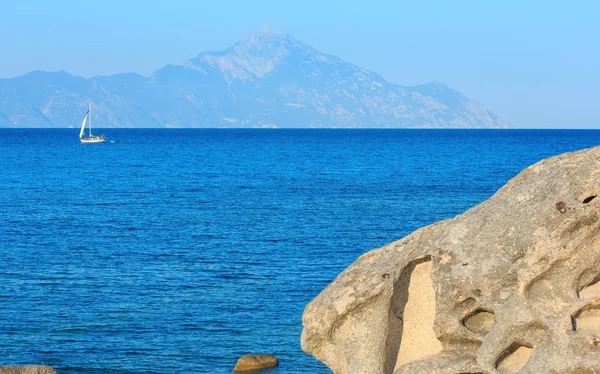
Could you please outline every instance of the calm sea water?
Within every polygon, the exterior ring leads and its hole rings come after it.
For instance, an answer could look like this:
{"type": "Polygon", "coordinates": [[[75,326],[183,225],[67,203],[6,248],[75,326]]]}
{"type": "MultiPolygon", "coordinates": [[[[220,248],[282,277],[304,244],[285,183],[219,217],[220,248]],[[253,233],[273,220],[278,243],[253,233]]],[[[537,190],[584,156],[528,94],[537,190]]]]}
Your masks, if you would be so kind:
{"type": "Polygon", "coordinates": [[[75,130],[28,130],[0,130],[0,364],[47,363],[66,373],[168,373],[191,372],[230,373],[238,357],[248,353],[276,354],[282,364],[272,373],[329,373],[328,369],[300,350],[301,314],[305,305],[362,253],[402,237],[420,227],[460,213],[487,198],[523,168],[545,157],[600,144],[600,131],[443,130],[104,130],[116,143],[80,145],[75,130]]]}

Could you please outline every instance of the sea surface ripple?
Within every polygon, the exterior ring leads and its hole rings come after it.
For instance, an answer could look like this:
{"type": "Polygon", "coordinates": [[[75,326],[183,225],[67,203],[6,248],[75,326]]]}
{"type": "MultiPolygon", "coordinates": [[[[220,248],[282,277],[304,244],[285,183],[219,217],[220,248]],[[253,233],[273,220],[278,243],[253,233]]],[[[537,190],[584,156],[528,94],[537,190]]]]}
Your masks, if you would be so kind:
{"type": "Polygon", "coordinates": [[[66,373],[230,373],[238,357],[248,353],[276,354],[282,364],[271,373],[326,373],[330,370],[300,350],[301,314],[306,304],[362,253],[401,238],[423,225],[454,216],[483,201],[526,166],[550,156],[599,144],[600,131],[524,130],[164,130],[104,129],[104,133],[116,143],[79,145],[76,129],[1,129],[0,138],[0,364],[47,363],[66,373]]]}

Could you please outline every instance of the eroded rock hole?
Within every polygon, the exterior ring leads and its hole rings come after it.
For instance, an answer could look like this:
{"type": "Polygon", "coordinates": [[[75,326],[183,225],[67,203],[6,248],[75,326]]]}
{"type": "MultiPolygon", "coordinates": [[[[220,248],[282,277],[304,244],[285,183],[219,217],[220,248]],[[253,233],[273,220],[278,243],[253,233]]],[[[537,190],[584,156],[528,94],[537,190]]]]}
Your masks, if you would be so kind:
{"type": "Polygon", "coordinates": [[[496,366],[497,370],[501,373],[515,373],[525,366],[530,357],[532,353],[532,347],[531,347],[517,343],[513,343],[501,354],[497,361],[496,366]]]}
{"type": "Polygon", "coordinates": [[[593,305],[593,306],[584,308],[575,314],[572,318],[572,323],[573,331],[579,331],[577,332],[587,333],[600,334],[600,305],[593,305]]]}
{"type": "Polygon", "coordinates": [[[581,298],[587,298],[600,297],[600,274],[599,274],[590,282],[579,290],[578,295],[581,298]]]}
{"type": "Polygon", "coordinates": [[[404,271],[394,290],[397,305],[396,314],[401,324],[400,331],[395,331],[400,334],[400,338],[394,370],[409,362],[441,352],[442,348],[441,343],[437,339],[433,327],[435,312],[435,293],[430,275],[432,265],[430,257],[412,262],[404,271]]]}
{"type": "Polygon", "coordinates": [[[494,325],[495,321],[495,315],[491,312],[483,309],[479,309],[474,311],[468,315],[462,320],[462,324],[469,330],[477,334],[481,335],[485,335],[491,330],[494,325]]]}
{"type": "Polygon", "coordinates": [[[591,195],[587,197],[583,200],[584,205],[589,203],[597,197],[597,195],[591,195]]]}

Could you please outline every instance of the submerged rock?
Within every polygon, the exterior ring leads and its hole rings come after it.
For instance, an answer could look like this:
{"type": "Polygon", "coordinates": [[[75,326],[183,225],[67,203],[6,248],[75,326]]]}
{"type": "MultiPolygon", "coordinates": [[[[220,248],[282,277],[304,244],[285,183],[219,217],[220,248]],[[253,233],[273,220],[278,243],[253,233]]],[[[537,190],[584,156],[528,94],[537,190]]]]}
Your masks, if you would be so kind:
{"type": "Polygon", "coordinates": [[[40,365],[28,365],[24,366],[0,366],[0,374],[59,374],[58,371],[48,366],[40,365]]]}
{"type": "Polygon", "coordinates": [[[238,360],[233,370],[235,372],[252,372],[275,367],[279,365],[278,359],[273,356],[264,354],[248,354],[238,359],[238,360]]]}
{"type": "Polygon", "coordinates": [[[512,373],[533,374],[544,373],[577,374],[600,373],[600,197],[600,147],[548,158],[524,170],[485,202],[452,219],[441,221],[418,230],[400,240],[365,254],[343,272],[306,307],[303,317],[302,349],[327,365],[337,374],[512,373]]]}

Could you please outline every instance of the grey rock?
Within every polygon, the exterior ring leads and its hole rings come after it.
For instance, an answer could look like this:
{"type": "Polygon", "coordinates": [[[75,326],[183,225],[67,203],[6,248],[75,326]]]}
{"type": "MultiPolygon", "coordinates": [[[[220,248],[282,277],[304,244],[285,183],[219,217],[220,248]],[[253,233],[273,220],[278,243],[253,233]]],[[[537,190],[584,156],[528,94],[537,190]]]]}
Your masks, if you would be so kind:
{"type": "Polygon", "coordinates": [[[92,119],[96,127],[373,127],[501,128],[511,126],[481,104],[438,82],[410,87],[389,83],[377,74],[348,63],[336,57],[321,53],[285,33],[265,27],[255,34],[249,34],[225,51],[204,52],[180,64],[168,64],[148,77],[133,73],[94,77],[89,79],[72,76],[65,72],[32,72],[20,77],[0,80],[0,127],[78,127],[90,101],[94,106],[92,119]]]}
{"type": "Polygon", "coordinates": [[[524,170],[483,203],[452,219],[441,221],[418,230],[402,239],[364,254],[344,271],[306,307],[303,316],[302,349],[326,364],[336,373],[396,373],[520,373],[525,374],[544,373],[579,374],[600,373],[600,197],[600,146],[547,159],[524,170]]]}
{"type": "Polygon", "coordinates": [[[0,374],[59,374],[58,371],[48,366],[40,365],[28,365],[24,366],[0,366],[0,374]]]}

